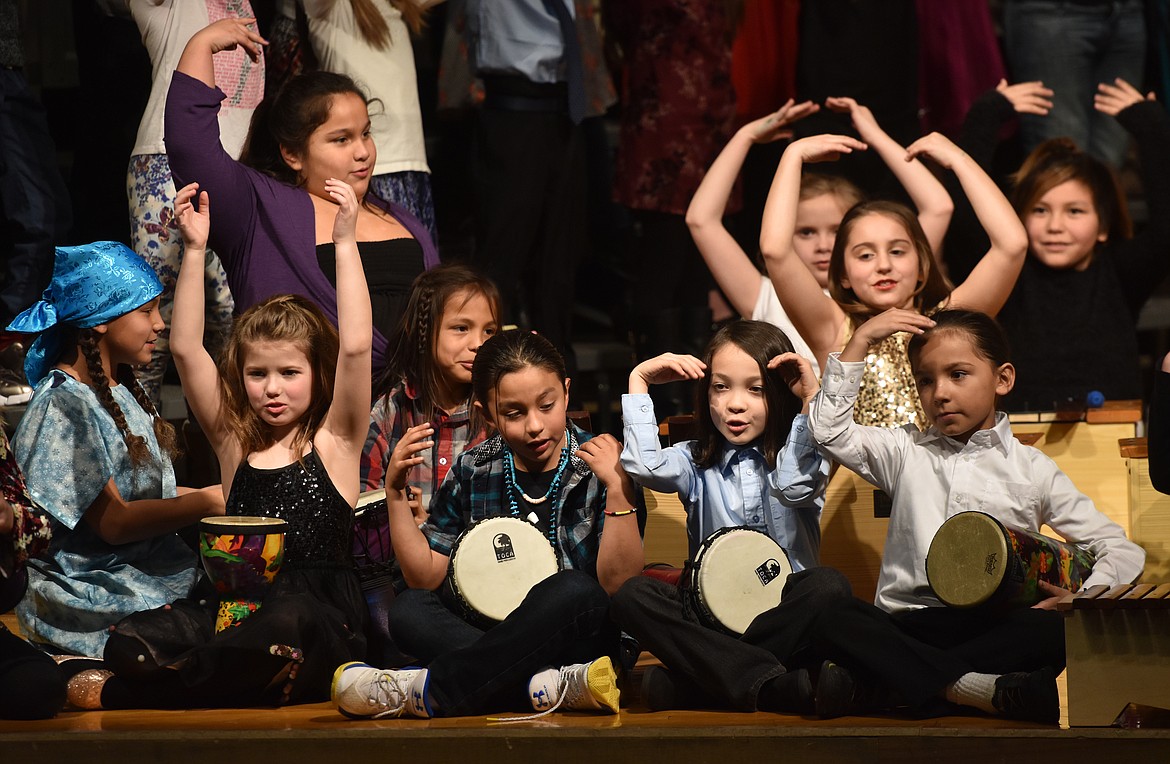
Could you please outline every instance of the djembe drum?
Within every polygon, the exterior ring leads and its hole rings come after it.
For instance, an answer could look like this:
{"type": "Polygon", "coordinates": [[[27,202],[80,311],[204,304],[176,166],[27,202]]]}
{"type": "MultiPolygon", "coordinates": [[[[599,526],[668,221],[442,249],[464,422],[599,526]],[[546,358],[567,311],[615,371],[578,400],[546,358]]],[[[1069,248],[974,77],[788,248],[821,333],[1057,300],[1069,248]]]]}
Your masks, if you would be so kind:
{"type": "Polygon", "coordinates": [[[1066,590],[1077,591],[1091,572],[1094,560],[1090,553],[1074,545],[1033,532],[1009,527],[984,512],[968,511],[953,516],[942,524],[931,542],[926,562],[928,582],[938,599],[950,607],[969,608],[983,605],[1007,607],[1031,606],[1046,596],[1037,583],[1044,581],[1066,590]]]}
{"type": "Polygon", "coordinates": [[[283,519],[258,516],[224,516],[203,518],[199,524],[199,549],[203,566],[219,596],[216,633],[236,626],[260,607],[265,593],[279,571],[283,560],[285,535],[289,524],[283,519]]]}
{"type": "Polygon", "coordinates": [[[742,635],[758,615],[779,605],[783,588],[793,569],[783,548],[766,533],[749,527],[728,527],[713,533],[704,540],[684,575],[684,587],[702,621],[709,626],[733,635],[742,635]]]}
{"type": "Polygon", "coordinates": [[[556,551],[550,542],[536,526],[526,520],[510,517],[490,517],[473,523],[461,534],[452,548],[446,582],[451,596],[458,603],[467,619],[480,624],[489,624],[502,621],[523,601],[532,587],[558,571],[560,567],[556,551]]]}

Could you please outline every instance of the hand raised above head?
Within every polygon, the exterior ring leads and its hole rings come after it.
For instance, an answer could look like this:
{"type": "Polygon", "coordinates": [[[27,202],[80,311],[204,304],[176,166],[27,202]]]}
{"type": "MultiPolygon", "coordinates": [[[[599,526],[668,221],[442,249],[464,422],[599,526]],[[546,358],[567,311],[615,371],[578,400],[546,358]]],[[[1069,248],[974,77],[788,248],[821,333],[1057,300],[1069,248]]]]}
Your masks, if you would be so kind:
{"type": "Polygon", "coordinates": [[[785,153],[792,152],[797,152],[803,161],[808,163],[828,161],[836,161],[843,154],[848,154],[854,151],[863,151],[868,148],[866,144],[853,137],[833,134],[821,134],[803,138],[794,142],[787,148],[785,153]]]}
{"type": "Polygon", "coordinates": [[[642,362],[632,370],[631,377],[635,376],[643,381],[646,385],[667,383],[685,380],[694,380],[703,378],[706,368],[706,364],[695,356],[670,353],[665,353],[642,362]]]}
{"type": "Polygon", "coordinates": [[[898,308],[891,308],[870,318],[858,327],[839,357],[843,361],[854,361],[863,360],[868,352],[868,348],[899,332],[908,332],[914,334],[921,334],[936,323],[933,320],[917,311],[898,308]]]}
{"type": "Polygon", "coordinates": [[[769,361],[767,365],[769,369],[778,369],[789,388],[801,401],[806,403],[814,397],[819,389],[820,385],[809,360],[794,352],[788,352],[776,356],[769,361]]]}
{"type": "Polygon", "coordinates": [[[1131,84],[1119,77],[1115,79],[1113,83],[1099,83],[1097,92],[1094,97],[1094,106],[1096,110],[1114,117],[1128,107],[1146,100],[1156,100],[1153,91],[1144,96],[1131,84]]]}
{"type": "Polygon", "coordinates": [[[253,62],[258,62],[263,54],[263,49],[268,43],[255,29],[255,18],[228,17],[218,20],[199,31],[196,35],[203,42],[209,46],[212,53],[234,50],[241,45],[253,62]]]}
{"type": "Polygon", "coordinates": [[[206,249],[210,226],[209,196],[206,191],[200,192],[198,183],[190,183],[178,191],[174,205],[175,217],[186,249],[201,249],[206,249]],[[198,193],[198,209],[195,208],[194,199],[198,193]]]}
{"type": "Polygon", "coordinates": [[[777,111],[746,124],[741,130],[751,137],[752,142],[760,144],[769,143],[782,138],[791,138],[792,132],[784,128],[818,111],[820,107],[811,101],[807,101],[796,104],[792,98],[785,103],[777,111]]]}
{"type": "Polygon", "coordinates": [[[869,135],[880,129],[876,119],[869,108],[859,103],[852,97],[829,97],[826,101],[826,107],[835,112],[849,114],[853,125],[863,140],[867,140],[869,135]]]}
{"type": "Polygon", "coordinates": [[[1044,86],[1042,82],[1038,81],[1021,82],[1013,84],[1009,84],[1006,79],[1001,79],[995,89],[1010,102],[1017,113],[1032,114],[1042,116],[1047,115],[1053,106],[1052,98],[1054,94],[1053,90],[1044,86]]]}
{"type": "Polygon", "coordinates": [[[966,153],[945,136],[937,132],[932,132],[918,139],[907,148],[906,162],[924,156],[928,156],[947,169],[951,169],[961,158],[966,157],[966,153]]]}

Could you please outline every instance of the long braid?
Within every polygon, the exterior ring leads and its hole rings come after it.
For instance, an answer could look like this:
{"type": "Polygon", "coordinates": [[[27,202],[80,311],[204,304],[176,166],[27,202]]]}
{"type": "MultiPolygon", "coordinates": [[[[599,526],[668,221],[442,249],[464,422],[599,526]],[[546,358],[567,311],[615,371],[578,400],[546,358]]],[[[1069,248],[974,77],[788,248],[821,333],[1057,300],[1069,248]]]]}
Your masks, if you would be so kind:
{"type": "Polygon", "coordinates": [[[156,439],[162,451],[168,455],[172,461],[178,459],[181,453],[176,432],[174,426],[160,415],[154,403],[140,383],[132,367],[128,365],[121,365],[118,370],[118,380],[128,388],[137,402],[152,418],[152,425],[156,439]]]}
{"type": "Polygon", "coordinates": [[[416,314],[417,326],[417,344],[415,357],[407,366],[407,378],[413,378],[414,383],[426,386],[427,394],[423,396],[427,404],[424,414],[428,422],[434,417],[434,392],[437,388],[438,380],[434,378],[434,371],[430,364],[425,364],[422,360],[430,357],[432,344],[431,337],[432,328],[431,324],[432,304],[435,295],[433,287],[427,286],[420,290],[418,310],[416,314]],[[425,369],[431,369],[430,379],[423,380],[420,373],[425,369]]]}
{"type": "Polygon", "coordinates": [[[99,401],[114,420],[128,450],[131,461],[134,465],[141,465],[151,460],[151,454],[144,438],[132,432],[127,424],[124,413],[113,396],[108,379],[104,370],[98,345],[98,336],[96,332],[87,329],[79,331],[78,342],[86,361],[89,375],[92,381],[91,386],[99,401]]]}

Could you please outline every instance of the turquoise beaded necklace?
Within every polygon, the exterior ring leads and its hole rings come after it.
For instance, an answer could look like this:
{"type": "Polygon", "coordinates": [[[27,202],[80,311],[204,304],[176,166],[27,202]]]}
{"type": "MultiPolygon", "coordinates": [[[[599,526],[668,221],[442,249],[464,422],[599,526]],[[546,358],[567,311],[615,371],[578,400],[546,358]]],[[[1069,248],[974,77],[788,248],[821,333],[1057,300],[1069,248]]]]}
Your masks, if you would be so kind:
{"type": "Polygon", "coordinates": [[[566,429],[565,441],[555,473],[547,491],[542,497],[531,497],[523,492],[517,481],[513,455],[511,449],[505,445],[504,456],[510,514],[514,517],[521,517],[519,503],[521,497],[528,505],[540,505],[552,498],[549,513],[548,539],[556,549],[557,525],[558,515],[556,502],[564,473],[570,462],[569,449],[569,437],[566,429]]]}

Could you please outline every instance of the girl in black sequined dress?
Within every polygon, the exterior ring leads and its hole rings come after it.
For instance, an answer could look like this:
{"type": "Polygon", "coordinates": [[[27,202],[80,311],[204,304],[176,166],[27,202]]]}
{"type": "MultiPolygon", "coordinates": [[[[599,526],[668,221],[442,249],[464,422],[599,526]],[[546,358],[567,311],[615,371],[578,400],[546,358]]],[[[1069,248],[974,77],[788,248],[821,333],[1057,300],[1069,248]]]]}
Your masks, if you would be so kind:
{"type": "MultiPolygon", "coordinates": [[[[351,567],[352,512],[359,492],[359,462],[366,433],[371,392],[371,306],[355,240],[356,196],[348,183],[332,179],[325,184],[338,207],[332,233],[337,253],[339,332],[316,306],[296,295],[276,296],[247,310],[238,320],[219,368],[203,348],[203,254],[210,222],[208,195],[192,183],[178,193],[175,212],[185,241],[185,256],[177,282],[171,344],[187,399],[218,457],[229,515],[267,515],[288,520],[283,566],[259,609],[239,625],[215,634],[216,596],[208,585],[199,596],[123,619],[112,632],[104,655],[109,671],[86,677],[86,697],[70,696],[81,707],[222,707],[311,702],[328,698],[332,670],[341,662],[364,658],[365,602],[351,567]]],[[[342,161],[348,152],[343,146],[368,139],[368,124],[364,131],[343,142],[322,139],[342,161]]]]}

